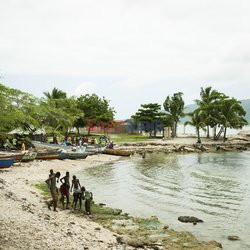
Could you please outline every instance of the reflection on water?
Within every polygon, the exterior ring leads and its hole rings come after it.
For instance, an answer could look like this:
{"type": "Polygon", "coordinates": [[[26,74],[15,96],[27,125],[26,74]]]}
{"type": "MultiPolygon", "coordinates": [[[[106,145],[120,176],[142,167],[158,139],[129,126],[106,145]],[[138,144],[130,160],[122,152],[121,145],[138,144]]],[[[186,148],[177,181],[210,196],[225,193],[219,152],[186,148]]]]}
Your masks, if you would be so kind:
{"type": "Polygon", "coordinates": [[[223,245],[225,249],[250,249],[250,215],[249,211],[250,203],[250,153],[246,152],[245,153],[197,154],[188,154],[182,155],[170,154],[168,155],[159,153],[147,155],[145,159],[138,157],[122,160],[115,163],[82,170],[78,175],[82,183],[94,193],[96,202],[106,203],[107,205],[119,208],[134,215],[147,216],[155,215],[159,217],[161,221],[170,224],[174,229],[192,231],[199,239],[206,240],[210,240],[214,239],[220,241],[223,245]],[[178,222],[177,218],[182,215],[193,215],[205,221],[206,222],[195,226],[178,222]],[[228,235],[239,235],[242,241],[232,243],[227,240],[228,235]]]}

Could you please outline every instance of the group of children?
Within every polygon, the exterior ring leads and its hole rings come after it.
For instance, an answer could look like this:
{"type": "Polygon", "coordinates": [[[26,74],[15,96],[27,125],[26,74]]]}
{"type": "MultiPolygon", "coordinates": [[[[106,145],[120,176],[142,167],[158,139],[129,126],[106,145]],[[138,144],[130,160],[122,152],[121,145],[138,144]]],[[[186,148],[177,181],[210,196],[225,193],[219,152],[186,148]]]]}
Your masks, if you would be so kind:
{"type": "Polygon", "coordinates": [[[53,204],[54,210],[54,211],[58,211],[57,210],[58,195],[60,190],[61,197],[60,200],[62,202],[63,210],[65,207],[65,198],[66,200],[66,209],[69,209],[69,205],[70,201],[69,200],[70,192],[74,191],[73,192],[73,196],[72,209],[76,209],[78,201],[79,201],[79,208],[81,211],[82,205],[82,200],[85,200],[85,211],[87,215],[91,215],[91,202],[93,199],[93,194],[85,189],[85,187],[81,186],[79,179],[78,180],[74,174],[72,181],[72,183],[70,186],[70,177],[69,172],[66,172],[66,174],[64,177],[60,178],[61,174],[58,172],[54,173],[52,169],[50,171],[49,177],[46,181],[47,184],[50,190],[52,199],[48,204],[48,207],[51,211],[51,207],[53,204]],[[59,189],[59,191],[56,185],[60,180],[61,184],[59,189]]]}

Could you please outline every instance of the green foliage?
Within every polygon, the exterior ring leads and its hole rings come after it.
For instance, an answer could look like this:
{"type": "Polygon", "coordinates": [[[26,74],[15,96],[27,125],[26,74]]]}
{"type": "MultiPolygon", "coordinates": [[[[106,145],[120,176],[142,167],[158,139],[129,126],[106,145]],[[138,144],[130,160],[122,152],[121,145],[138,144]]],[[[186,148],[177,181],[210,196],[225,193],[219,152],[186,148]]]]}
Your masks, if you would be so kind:
{"type": "Polygon", "coordinates": [[[78,98],[77,99],[77,107],[83,114],[84,112],[84,117],[80,117],[74,122],[74,126],[78,128],[81,127],[85,127],[87,124],[87,120],[94,119],[98,122],[99,121],[105,122],[113,120],[115,112],[113,108],[111,107],[110,106],[109,102],[105,97],[101,98],[95,94],[90,95],[86,94],[87,95],[83,95],[78,98]]]}
{"type": "Polygon", "coordinates": [[[206,123],[204,122],[206,118],[204,112],[203,113],[201,109],[197,109],[192,113],[191,113],[187,115],[191,116],[191,121],[189,121],[185,122],[184,126],[189,125],[194,126],[196,129],[198,137],[199,142],[200,140],[200,129],[205,127],[206,125],[206,123]]]}
{"type": "Polygon", "coordinates": [[[177,135],[177,125],[181,117],[184,116],[184,112],[183,114],[185,104],[183,98],[182,99],[183,93],[181,92],[177,92],[179,93],[175,93],[172,97],[168,96],[164,102],[163,105],[164,109],[168,112],[170,117],[169,117],[168,121],[171,123],[172,127],[172,137],[176,137],[177,135]]]}
{"type": "Polygon", "coordinates": [[[160,111],[162,106],[157,103],[150,103],[148,104],[142,104],[141,107],[136,114],[131,117],[133,119],[137,121],[137,126],[138,124],[138,122],[147,122],[152,125],[150,126],[144,126],[141,128],[138,129],[145,130],[147,133],[148,131],[151,137],[152,133],[153,131],[154,133],[154,137],[156,134],[156,130],[157,128],[155,122],[161,118],[164,114],[160,111]]]}

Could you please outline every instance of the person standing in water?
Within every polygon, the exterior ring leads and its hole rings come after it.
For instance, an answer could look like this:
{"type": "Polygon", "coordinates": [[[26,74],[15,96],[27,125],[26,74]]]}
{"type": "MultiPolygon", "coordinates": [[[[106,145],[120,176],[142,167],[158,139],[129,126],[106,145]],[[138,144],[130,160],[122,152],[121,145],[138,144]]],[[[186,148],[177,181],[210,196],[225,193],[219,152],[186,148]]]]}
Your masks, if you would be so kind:
{"type": "Polygon", "coordinates": [[[59,180],[62,184],[60,187],[61,198],[60,200],[62,203],[64,209],[64,199],[66,196],[66,209],[70,208],[69,207],[69,197],[70,183],[70,179],[69,172],[67,171],[65,176],[59,180]]]}
{"type": "Polygon", "coordinates": [[[49,202],[48,207],[50,211],[51,209],[52,204],[54,207],[54,211],[58,212],[57,211],[57,206],[58,194],[58,190],[56,186],[56,182],[60,177],[60,172],[55,173],[57,174],[53,174],[49,177],[50,178],[46,180],[46,182],[49,186],[51,194],[52,200],[49,202]]]}
{"type": "Polygon", "coordinates": [[[73,188],[73,199],[72,208],[73,206],[75,210],[77,202],[78,201],[78,197],[81,192],[81,186],[79,180],[79,178],[78,180],[74,174],[72,181],[71,189],[71,193],[73,188]]]}

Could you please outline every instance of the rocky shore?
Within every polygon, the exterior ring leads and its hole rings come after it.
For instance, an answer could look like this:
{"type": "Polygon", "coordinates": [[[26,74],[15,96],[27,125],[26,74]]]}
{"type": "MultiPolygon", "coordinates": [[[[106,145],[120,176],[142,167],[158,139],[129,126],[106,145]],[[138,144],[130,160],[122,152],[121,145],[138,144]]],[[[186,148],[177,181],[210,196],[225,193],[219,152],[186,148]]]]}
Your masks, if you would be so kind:
{"type": "Polygon", "coordinates": [[[229,138],[226,142],[220,141],[216,141],[209,139],[203,138],[201,144],[196,143],[196,138],[189,137],[183,138],[178,138],[171,140],[165,140],[157,139],[144,142],[134,143],[136,142],[130,143],[123,143],[119,144],[116,148],[123,150],[127,150],[140,154],[159,152],[168,153],[185,153],[218,152],[223,152],[246,151],[250,151],[250,137],[242,136],[238,136],[229,138]]]}
{"type": "MultiPolygon", "coordinates": [[[[147,244],[138,237],[151,237],[148,230],[143,231],[141,226],[136,231],[126,230],[126,226],[122,225],[123,230],[112,230],[112,227],[103,226],[95,222],[92,217],[87,217],[71,210],[60,210],[57,212],[49,211],[41,191],[36,188],[37,183],[43,183],[47,177],[50,169],[62,172],[69,171],[73,174],[79,171],[83,168],[112,162],[116,160],[117,156],[99,155],[95,155],[81,161],[73,161],[69,160],[61,161],[57,160],[49,161],[36,161],[29,163],[23,163],[16,166],[9,170],[0,171],[0,249],[82,249],[86,250],[91,249],[95,250],[112,249],[117,250],[127,249],[127,250],[140,248],[147,249],[218,249],[222,246],[215,241],[207,242],[199,242],[193,235],[183,232],[177,232],[167,227],[163,228],[165,236],[162,240],[155,239],[153,244],[147,244]]],[[[146,222],[144,220],[132,219],[138,223],[146,222]]]]}

